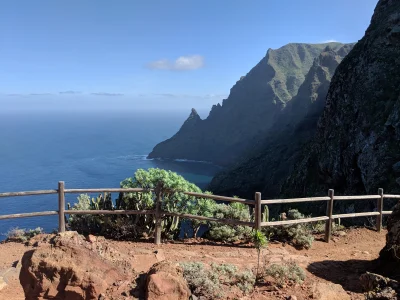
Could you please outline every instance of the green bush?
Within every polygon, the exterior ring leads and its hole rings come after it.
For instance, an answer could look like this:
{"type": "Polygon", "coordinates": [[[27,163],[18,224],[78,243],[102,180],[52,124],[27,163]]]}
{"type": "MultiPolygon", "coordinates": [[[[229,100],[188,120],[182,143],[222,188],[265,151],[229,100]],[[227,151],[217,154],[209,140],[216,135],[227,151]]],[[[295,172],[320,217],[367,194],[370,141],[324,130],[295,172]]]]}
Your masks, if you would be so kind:
{"type": "MultiPolygon", "coordinates": [[[[235,225],[225,225],[220,223],[214,222],[209,222],[209,231],[206,235],[206,237],[212,240],[231,242],[242,240],[248,240],[251,238],[252,228],[247,226],[235,225]]],[[[221,219],[230,219],[249,222],[251,218],[248,205],[240,203],[235,202],[228,204],[217,204],[214,208],[213,217],[221,219]]]]}
{"type": "Polygon", "coordinates": [[[248,270],[244,271],[241,271],[243,272],[236,274],[236,284],[241,291],[245,294],[248,294],[254,290],[254,286],[256,281],[256,277],[252,271],[248,270]]]}
{"type": "MultiPolygon", "coordinates": [[[[68,224],[70,228],[84,234],[100,234],[103,227],[104,220],[101,216],[97,215],[70,215],[68,220],[68,224]]],[[[77,203],[71,209],[78,210],[96,210],[103,209],[104,203],[105,202],[102,195],[101,195],[96,198],[90,198],[90,196],[86,194],[82,194],[78,196],[77,203]]]]}
{"type": "MultiPolygon", "coordinates": [[[[102,195],[92,199],[87,195],[80,195],[77,202],[73,205],[72,209],[81,210],[97,210],[101,209],[116,210],[155,210],[155,200],[158,190],[162,195],[162,210],[170,212],[183,213],[225,219],[232,219],[246,221],[250,220],[249,208],[242,203],[220,204],[211,199],[188,196],[184,192],[202,193],[200,189],[195,185],[187,181],[181,176],[173,172],[157,169],[151,169],[147,171],[140,169],[135,172],[134,178],[128,178],[122,181],[120,187],[125,188],[144,188],[150,191],[129,193],[121,193],[114,203],[110,194],[102,195]]],[[[68,221],[70,228],[84,234],[100,234],[112,238],[134,238],[147,237],[154,234],[155,226],[155,215],[71,215],[68,221]]],[[[209,229],[208,237],[214,240],[230,242],[250,238],[251,228],[244,226],[229,226],[214,222],[195,220],[189,220],[195,237],[201,225],[206,224],[209,229]]],[[[162,233],[164,238],[172,239],[177,237],[180,231],[182,219],[180,217],[164,216],[162,220],[162,233]]]]}
{"type": "Polygon", "coordinates": [[[273,264],[265,267],[264,274],[266,276],[270,276],[275,279],[278,284],[283,285],[285,282],[290,281],[301,284],[305,279],[305,273],[303,269],[294,262],[290,261],[282,264],[273,264]]]}
{"type": "MultiPolygon", "coordinates": [[[[318,234],[325,233],[325,225],[326,225],[325,221],[320,221],[311,224],[311,228],[312,232],[318,234]]],[[[332,233],[336,233],[334,232],[345,230],[345,226],[341,225],[340,223],[340,219],[334,221],[336,221],[336,222],[333,222],[332,225],[332,233]],[[337,221],[338,223],[336,223],[337,221]]]]}
{"type": "MultiPolygon", "coordinates": [[[[187,181],[181,176],[173,172],[152,168],[148,170],[139,169],[135,172],[134,177],[125,179],[120,184],[121,188],[142,188],[150,190],[144,192],[120,193],[114,204],[109,194],[105,197],[100,196],[96,199],[92,199],[87,195],[79,195],[77,203],[71,208],[76,210],[85,209],[138,210],[151,210],[155,209],[156,192],[162,193],[162,210],[172,212],[186,213],[190,211],[192,206],[196,205],[196,200],[194,197],[185,195],[184,192],[193,192],[200,193],[201,191],[197,186],[187,181]]],[[[85,234],[92,233],[101,234],[108,237],[115,238],[132,238],[145,237],[154,233],[155,227],[155,220],[154,215],[98,215],[94,216],[82,215],[72,215],[69,219],[69,225],[72,229],[85,234]]],[[[181,219],[178,217],[164,216],[162,220],[163,236],[169,238],[175,237],[179,232],[181,219]]]]}
{"type": "MultiPolygon", "coordinates": [[[[194,204],[189,206],[188,213],[190,214],[208,217],[214,217],[215,212],[218,205],[217,202],[212,199],[204,198],[197,198],[194,204]]],[[[197,237],[199,229],[200,229],[201,225],[206,224],[208,224],[208,222],[197,220],[192,220],[191,219],[190,224],[192,228],[194,238],[195,237],[197,237]]],[[[213,194],[207,191],[206,190],[205,194],[213,194]]]]}
{"type": "Polygon", "coordinates": [[[20,242],[24,243],[28,241],[33,237],[39,234],[43,234],[43,229],[39,227],[38,227],[34,229],[21,229],[17,227],[16,227],[7,232],[6,236],[6,241],[20,242]]]}
{"type": "Polygon", "coordinates": [[[217,274],[211,272],[205,268],[203,263],[197,262],[190,262],[186,263],[181,263],[180,265],[183,269],[183,275],[187,282],[189,287],[193,293],[197,296],[203,296],[209,299],[215,299],[220,298],[223,296],[221,288],[217,274]]]}
{"type": "MultiPolygon", "coordinates": [[[[304,248],[308,249],[311,248],[314,238],[312,234],[313,230],[311,223],[303,223],[305,224],[283,225],[284,226],[264,227],[263,232],[272,239],[287,242],[298,248],[304,248]]],[[[295,209],[290,209],[286,215],[288,220],[292,220],[308,218],[295,209]]]]}
{"type": "Polygon", "coordinates": [[[187,282],[193,294],[197,296],[202,296],[208,299],[216,299],[224,297],[226,288],[228,291],[231,286],[237,286],[244,294],[248,294],[254,289],[255,279],[253,272],[246,270],[239,273],[236,266],[229,264],[211,264],[211,268],[206,268],[204,264],[200,262],[188,262],[179,264],[183,269],[183,275],[187,282]]]}
{"type": "Polygon", "coordinates": [[[235,265],[227,264],[218,264],[212,263],[211,266],[211,272],[214,274],[218,274],[218,276],[219,282],[227,284],[231,284],[234,279],[236,274],[238,270],[236,266],[235,265]]]}

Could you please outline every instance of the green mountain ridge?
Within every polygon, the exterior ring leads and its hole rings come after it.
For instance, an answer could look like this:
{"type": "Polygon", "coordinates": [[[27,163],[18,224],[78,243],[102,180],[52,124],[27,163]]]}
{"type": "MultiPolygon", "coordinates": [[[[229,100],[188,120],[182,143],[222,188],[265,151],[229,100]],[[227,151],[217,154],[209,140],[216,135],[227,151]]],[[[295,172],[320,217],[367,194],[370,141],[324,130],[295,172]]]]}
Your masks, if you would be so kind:
{"type": "Polygon", "coordinates": [[[252,198],[254,191],[261,191],[265,197],[278,197],[283,184],[293,167],[305,143],[311,140],[315,132],[318,119],[323,110],[331,78],[339,64],[352,48],[353,44],[343,46],[335,51],[328,45],[314,61],[303,83],[299,88],[298,93],[287,105],[277,117],[268,135],[263,138],[258,144],[258,149],[249,152],[241,162],[215,176],[210,184],[210,188],[215,194],[236,195],[252,198]]]}
{"type": "MultiPolygon", "coordinates": [[[[400,1],[380,0],[375,9],[371,22],[364,36],[354,47],[339,66],[331,82],[324,110],[319,121],[315,138],[305,147],[299,160],[283,187],[284,195],[294,196],[325,194],[328,188],[333,188],[337,194],[376,194],[378,188],[383,188],[389,193],[400,193],[400,1]]],[[[363,202],[355,208],[374,207],[375,203],[363,202]]]]}
{"type": "Polygon", "coordinates": [[[274,124],[277,117],[285,106],[298,93],[298,89],[304,81],[315,60],[328,45],[333,50],[337,50],[344,45],[340,43],[312,44],[291,43],[276,50],[269,49],[266,55],[249,73],[244,76],[232,87],[228,98],[223,101],[222,105],[214,105],[206,119],[202,120],[194,110],[178,132],[171,138],[156,145],[148,157],[152,158],[175,159],[186,159],[211,162],[223,166],[229,166],[236,162],[247,150],[250,146],[257,142],[261,137],[265,136],[274,124]]]}

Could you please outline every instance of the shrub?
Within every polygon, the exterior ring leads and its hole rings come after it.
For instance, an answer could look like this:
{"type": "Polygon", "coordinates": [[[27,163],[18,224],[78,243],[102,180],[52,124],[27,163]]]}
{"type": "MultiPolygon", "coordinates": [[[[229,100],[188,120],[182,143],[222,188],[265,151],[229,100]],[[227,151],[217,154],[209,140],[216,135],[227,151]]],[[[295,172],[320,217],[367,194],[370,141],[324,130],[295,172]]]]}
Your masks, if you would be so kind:
{"type": "Polygon", "coordinates": [[[311,248],[314,238],[312,235],[311,231],[307,225],[303,224],[298,224],[288,227],[287,229],[287,234],[293,245],[301,248],[305,248],[307,249],[311,248]]]}
{"type": "MultiPolygon", "coordinates": [[[[310,224],[312,232],[317,234],[324,233],[325,233],[325,221],[321,221],[313,223],[310,224]]],[[[338,231],[344,230],[345,228],[344,226],[340,224],[340,219],[337,219],[339,220],[335,220],[339,223],[333,222],[332,225],[332,232],[334,233],[338,231]]]]}
{"type": "Polygon", "coordinates": [[[220,298],[223,296],[221,290],[220,284],[218,279],[217,274],[214,274],[205,268],[203,263],[197,262],[188,262],[186,263],[181,263],[180,265],[183,269],[183,275],[187,282],[193,294],[206,297],[208,299],[220,298]]]}
{"type": "Polygon", "coordinates": [[[212,263],[211,266],[211,272],[218,275],[219,282],[227,284],[231,284],[234,279],[236,274],[238,270],[236,266],[235,265],[227,264],[216,264],[212,263]]]}
{"type": "MultiPolygon", "coordinates": [[[[304,224],[287,225],[272,227],[264,227],[263,232],[272,239],[283,241],[290,243],[296,247],[309,249],[312,245],[314,238],[312,234],[313,230],[312,226],[309,222],[304,224]]],[[[291,220],[307,218],[296,209],[292,209],[287,212],[287,219],[291,220]]]]}
{"type": "MultiPolygon", "coordinates": [[[[211,199],[198,198],[187,195],[183,192],[191,192],[202,193],[199,188],[174,172],[157,169],[151,169],[147,171],[140,169],[135,172],[134,178],[127,178],[121,182],[121,188],[136,188],[153,189],[153,191],[126,193],[121,193],[114,203],[110,194],[91,199],[89,195],[80,195],[77,202],[73,205],[72,209],[81,210],[97,210],[101,209],[118,210],[154,210],[157,191],[162,194],[162,210],[172,212],[193,214],[209,217],[250,221],[249,207],[241,203],[219,204],[211,199]]],[[[112,238],[139,238],[153,235],[155,228],[155,215],[71,215],[68,221],[70,228],[84,234],[100,234],[112,238]]],[[[214,240],[230,242],[250,238],[252,228],[244,226],[230,226],[208,221],[190,220],[195,237],[201,225],[206,224],[209,228],[209,238],[214,240]]],[[[172,239],[178,236],[181,228],[181,217],[164,216],[162,222],[162,233],[164,238],[172,239]]]]}
{"type": "MultiPolygon", "coordinates": [[[[203,216],[208,217],[214,217],[215,212],[218,205],[213,199],[203,198],[197,198],[194,204],[189,206],[188,213],[190,214],[203,216]]],[[[193,232],[193,237],[197,237],[198,232],[202,224],[208,224],[207,222],[198,220],[191,220],[190,222],[193,232]]],[[[206,191],[205,194],[213,194],[210,192],[206,191]]]]}
{"type": "Polygon", "coordinates": [[[270,276],[275,279],[277,283],[281,285],[288,281],[296,282],[301,284],[305,279],[305,273],[303,269],[294,262],[291,261],[286,263],[280,264],[273,264],[265,267],[264,273],[266,276],[270,276]]]}
{"type": "MultiPolygon", "coordinates": [[[[214,222],[209,222],[209,231],[206,235],[209,239],[223,241],[228,242],[232,242],[240,240],[249,240],[251,237],[252,228],[247,226],[235,225],[225,225],[220,223],[214,222]]],[[[245,204],[233,202],[227,205],[225,204],[217,204],[214,208],[214,212],[213,217],[221,219],[230,219],[242,221],[250,221],[250,216],[249,207],[245,204]]]]}
{"type": "Polygon", "coordinates": [[[252,271],[247,270],[238,273],[238,270],[236,266],[229,264],[211,264],[211,268],[206,268],[203,263],[199,262],[188,262],[179,264],[184,270],[183,275],[187,282],[192,292],[197,296],[203,296],[208,299],[213,299],[222,298],[224,295],[224,287],[237,286],[245,295],[253,290],[255,282],[255,277],[252,271]]]}
{"type": "Polygon", "coordinates": [[[244,294],[248,294],[254,290],[254,286],[256,281],[256,277],[252,271],[248,270],[242,272],[237,274],[236,277],[237,283],[236,283],[238,287],[244,294]]]}
{"type": "MultiPolygon", "coordinates": [[[[162,193],[162,198],[161,209],[167,211],[172,212],[187,213],[192,207],[196,205],[196,200],[193,196],[188,196],[183,192],[202,192],[197,186],[187,181],[181,176],[173,172],[152,168],[148,170],[139,169],[135,172],[134,177],[125,179],[120,184],[121,188],[141,188],[150,190],[144,192],[120,193],[118,198],[114,203],[111,199],[111,195],[101,196],[92,199],[87,195],[80,195],[77,202],[71,209],[89,209],[93,210],[97,209],[126,210],[151,210],[155,208],[156,193],[162,193]]],[[[72,215],[69,219],[69,224],[72,229],[84,234],[91,233],[101,234],[113,238],[136,238],[154,234],[155,228],[155,220],[154,215],[100,215],[96,216],[80,215],[72,215]]],[[[171,238],[175,237],[179,232],[181,219],[178,217],[164,216],[162,222],[162,233],[164,237],[171,238]]]]}
{"type": "Polygon", "coordinates": [[[43,229],[39,227],[38,227],[34,229],[20,229],[16,227],[7,232],[6,236],[7,236],[6,240],[9,241],[18,242],[22,242],[24,243],[28,241],[33,237],[39,234],[43,233],[43,229]]]}
{"type": "MultiPolygon", "coordinates": [[[[68,224],[72,230],[76,230],[81,233],[86,234],[96,234],[101,233],[104,221],[102,216],[98,215],[70,215],[68,220],[68,224]]],[[[103,208],[103,196],[100,195],[99,197],[91,199],[89,195],[85,194],[80,194],[77,199],[77,203],[71,209],[78,210],[97,210],[103,208]]]]}

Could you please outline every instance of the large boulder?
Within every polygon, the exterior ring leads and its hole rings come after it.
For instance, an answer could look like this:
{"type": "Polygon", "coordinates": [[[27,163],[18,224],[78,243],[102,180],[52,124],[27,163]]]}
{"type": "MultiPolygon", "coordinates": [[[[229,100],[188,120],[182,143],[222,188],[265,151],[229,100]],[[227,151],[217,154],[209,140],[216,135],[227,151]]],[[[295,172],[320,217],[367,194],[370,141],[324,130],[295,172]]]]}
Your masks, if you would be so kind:
{"type": "Polygon", "coordinates": [[[327,283],[317,282],[318,283],[314,283],[313,288],[312,286],[313,299],[322,300],[350,300],[350,297],[340,284],[327,283]]]}
{"type": "Polygon", "coordinates": [[[386,244],[384,248],[380,251],[380,257],[383,262],[387,262],[397,268],[400,268],[400,201],[393,209],[392,214],[388,217],[387,228],[388,232],[386,236],[386,244]]]}
{"type": "Polygon", "coordinates": [[[111,286],[117,284],[129,283],[133,274],[131,266],[123,256],[118,252],[109,247],[106,241],[98,241],[94,242],[88,241],[82,236],[74,232],[66,232],[56,235],[50,235],[38,238],[41,239],[33,243],[39,246],[36,249],[28,251],[23,255],[20,276],[20,282],[24,290],[26,299],[67,299],[71,300],[96,299],[111,286]]]}
{"type": "Polygon", "coordinates": [[[398,282],[394,280],[385,277],[377,274],[367,272],[360,277],[361,284],[363,288],[366,293],[366,300],[398,300],[398,294],[400,286],[398,282]]]}
{"type": "Polygon", "coordinates": [[[164,260],[152,266],[148,273],[146,288],[146,299],[151,300],[188,300],[191,294],[186,281],[183,277],[183,270],[175,264],[168,261],[164,260]]]}

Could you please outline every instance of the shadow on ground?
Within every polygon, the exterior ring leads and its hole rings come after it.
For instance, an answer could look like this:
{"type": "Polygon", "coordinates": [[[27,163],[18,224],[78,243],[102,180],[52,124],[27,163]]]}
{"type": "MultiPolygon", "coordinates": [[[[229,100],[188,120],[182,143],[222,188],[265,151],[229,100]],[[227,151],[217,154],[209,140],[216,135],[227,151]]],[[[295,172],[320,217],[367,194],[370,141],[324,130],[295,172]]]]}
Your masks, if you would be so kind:
{"type": "Polygon", "coordinates": [[[326,260],[318,262],[314,262],[310,264],[307,268],[308,271],[316,276],[324,279],[333,283],[342,285],[345,290],[357,293],[362,293],[363,291],[359,280],[360,276],[366,272],[374,272],[378,269],[379,265],[379,260],[355,260],[338,261],[330,260],[326,260]]]}

